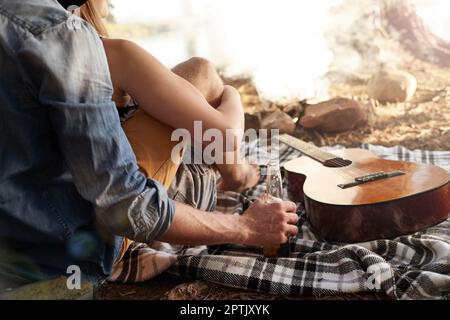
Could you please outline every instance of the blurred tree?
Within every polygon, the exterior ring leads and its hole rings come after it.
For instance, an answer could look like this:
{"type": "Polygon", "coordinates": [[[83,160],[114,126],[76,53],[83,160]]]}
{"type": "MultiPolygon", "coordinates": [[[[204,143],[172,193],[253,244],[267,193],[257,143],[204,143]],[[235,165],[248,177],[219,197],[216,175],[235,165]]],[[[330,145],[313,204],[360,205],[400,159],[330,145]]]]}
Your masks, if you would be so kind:
{"type": "Polygon", "coordinates": [[[113,16],[114,4],[110,1],[108,2],[109,10],[109,14],[107,18],[106,17],[107,22],[112,23],[116,23],[116,19],[114,15],[113,16]]]}
{"type": "Polygon", "coordinates": [[[385,4],[383,10],[383,17],[386,22],[386,31],[392,36],[397,37],[400,42],[403,46],[417,57],[423,60],[436,63],[444,67],[450,67],[450,41],[445,40],[438,37],[429,29],[418,15],[414,3],[410,0],[385,0],[385,4]]]}
{"type": "Polygon", "coordinates": [[[328,44],[337,58],[334,62],[338,68],[353,68],[357,65],[360,70],[376,69],[382,66],[394,66],[399,62],[398,49],[399,45],[419,59],[437,64],[446,67],[450,67],[450,41],[442,39],[435,35],[418,14],[415,0],[360,0],[356,3],[352,0],[344,0],[332,8],[332,13],[338,23],[334,23],[326,35],[328,44]]]}
{"type": "Polygon", "coordinates": [[[181,2],[184,13],[187,20],[187,25],[185,25],[186,41],[186,48],[187,52],[190,57],[196,56],[197,46],[197,41],[195,36],[195,32],[193,29],[194,21],[195,19],[194,8],[192,0],[184,0],[181,2]]]}

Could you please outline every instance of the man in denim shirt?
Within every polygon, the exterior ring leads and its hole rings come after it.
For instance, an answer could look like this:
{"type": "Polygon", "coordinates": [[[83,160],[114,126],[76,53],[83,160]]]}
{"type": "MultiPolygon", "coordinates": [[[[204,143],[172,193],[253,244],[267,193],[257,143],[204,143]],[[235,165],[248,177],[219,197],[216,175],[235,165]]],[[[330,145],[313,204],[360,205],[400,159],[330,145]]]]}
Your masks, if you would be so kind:
{"type": "MultiPolygon", "coordinates": [[[[258,202],[243,216],[211,215],[172,201],[159,183],[145,178],[139,171],[135,157],[121,127],[115,106],[111,99],[113,91],[105,53],[98,35],[89,24],[71,16],[56,0],[0,0],[0,254],[0,278],[20,284],[66,274],[68,267],[76,265],[81,268],[84,278],[97,283],[109,275],[115,258],[120,248],[121,236],[141,242],[150,242],[156,239],[179,244],[209,244],[238,243],[261,245],[286,242],[287,218],[293,211],[293,204],[285,203],[268,205],[258,202]]],[[[85,1],[72,0],[75,5],[85,1]]]]}

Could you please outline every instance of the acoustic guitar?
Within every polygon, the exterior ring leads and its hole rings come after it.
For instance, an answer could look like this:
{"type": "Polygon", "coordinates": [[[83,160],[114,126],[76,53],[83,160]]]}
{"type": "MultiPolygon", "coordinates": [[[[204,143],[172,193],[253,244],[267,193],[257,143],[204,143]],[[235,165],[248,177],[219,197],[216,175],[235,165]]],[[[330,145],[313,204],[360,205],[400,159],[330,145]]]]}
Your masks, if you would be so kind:
{"type": "Polygon", "coordinates": [[[317,237],[325,241],[345,243],[357,243],[380,239],[390,239],[425,230],[448,219],[450,210],[450,173],[436,166],[398,161],[383,160],[370,151],[359,149],[347,149],[328,153],[312,145],[287,135],[281,135],[280,141],[302,152],[305,156],[288,162],[284,167],[287,179],[289,195],[293,201],[304,203],[308,219],[317,237]]]}

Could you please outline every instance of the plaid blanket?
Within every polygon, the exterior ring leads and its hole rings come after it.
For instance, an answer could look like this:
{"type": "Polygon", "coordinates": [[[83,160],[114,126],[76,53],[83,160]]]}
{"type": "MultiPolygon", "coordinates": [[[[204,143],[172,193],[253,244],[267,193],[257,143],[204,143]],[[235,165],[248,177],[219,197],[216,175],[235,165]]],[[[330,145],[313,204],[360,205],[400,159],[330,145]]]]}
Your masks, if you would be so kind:
{"type": "MultiPolygon", "coordinates": [[[[138,282],[148,280],[164,272],[211,282],[240,289],[291,296],[325,296],[364,292],[383,293],[394,299],[450,299],[450,220],[423,232],[401,237],[393,240],[382,240],[350,245],[325,243],[318,240],[312,232],[306,218],[304,209],[299,205],[299,214],[304,218],[299,222],[300,232],[297,237],[290,240],[291,254],[290,258],[270,259],[263,257],[260,248],[237,246],[199,247],[192,248],[175,247],[160,243],[155,243],[151,246],[144,244],[134,244],[127,252],[124,260],[115,270],[110,280],[122,282],[138,282]]],[[[410,161],[438,165],[450,171],[450,152],[410,151],[401,147],[387,148],[363,144],[361,147],[372,151],[385,159],[410,161]]],[[[265,193],[265,185],[262,183],[245,195],[228,192],[219,194],[217,211],[232,214],[241,214],[253,200],[265,193]]],[[[299,152],[285,146],[280,146],[281,164],[300,156],[299,152]]],[[[324,149],[331,151],[340,147],[324,149]]]]}

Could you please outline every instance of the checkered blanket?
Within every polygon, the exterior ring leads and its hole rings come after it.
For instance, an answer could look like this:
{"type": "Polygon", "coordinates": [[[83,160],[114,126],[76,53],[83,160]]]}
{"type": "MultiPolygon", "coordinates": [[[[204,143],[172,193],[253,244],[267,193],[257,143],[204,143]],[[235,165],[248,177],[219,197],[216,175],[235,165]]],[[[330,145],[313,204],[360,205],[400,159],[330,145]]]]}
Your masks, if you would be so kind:
{"type": "MultiPolygon", "coordinates": [[[[318,240],[312,232],[306,219],[301,219],[299,226],[300,232],[298,236],[290,240],[291,258],[269,259],[263,257],[260,248],[239,246],[197,247],[193,248],[175,247],[160,243],[155,243],[151,246],[143,244],[135,244],[129,249],[123,262],[116,269],[110,280],[124,282],[137,282],[147,280],[164,272],[212,282],[240,289],[291,296],[325,296],[364,292],[383,293],[394,299],[450,299],[450,220],[423,232],[401,237],[394,240],[382,240],[350,245],[325,243],[318,240]]],[[[450,152],[410,151],[400,147],[388,148],[362,144],[362,148],[370,150],[385,159],[398,160],[435,164],[450,171],[450,152]]],[[[233,214],[241,214],[253,199],[260,197],[265,191],[265,185],[262,183],[245,195],[228,192],[219,194],[217,211],[233,214]]],[[[287,147],[281,147],[281,164],[302,155],[296,151],[287,147]]],[[[306,213],[300,205],[299,214],[304,218],[306,213]]],[[[330,151],[337,148],[325,148],[330,151]]]]}

